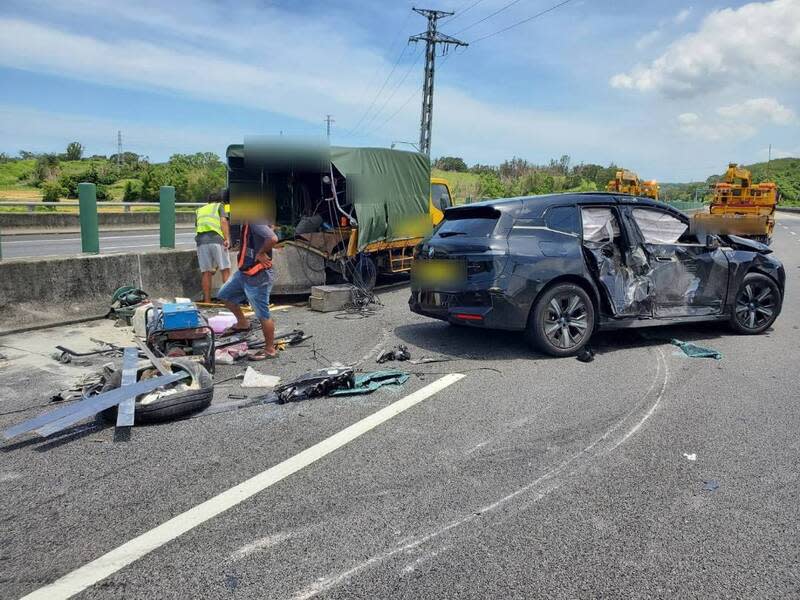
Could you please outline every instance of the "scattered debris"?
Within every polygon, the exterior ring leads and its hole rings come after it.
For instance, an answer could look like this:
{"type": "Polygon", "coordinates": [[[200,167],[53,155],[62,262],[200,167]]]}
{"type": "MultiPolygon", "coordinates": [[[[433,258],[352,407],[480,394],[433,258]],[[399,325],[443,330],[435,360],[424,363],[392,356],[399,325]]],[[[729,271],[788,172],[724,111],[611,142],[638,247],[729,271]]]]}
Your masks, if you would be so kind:
{"type": "Polygon", "coordinates": [[[266,388],[273,389],[280,381],[280,377],[261,373],[252,367],[248,366],[245,372],[241,386],[244,388],[266,388]]]}
{"type": "Polygon", "coordinates": [[[718,482],[715,480],[706,480],[708,481],[704,481],[704,485],[703,490],[706,491],[713,491],[717,490],[720,486],[718,482]]]}
{"type": "Polygon", "coordinates": [[[143,380],[135,384],[115,389],[54,410],[6,429],[2,434],[5,439],[10,439],[24,433],[35,430],[41,437],[46,437],[76,423],[81,420],[92,416],[108,408],[116,406],[125,400],[148,392],[183,379],[189,373],[182,372],[143,380]]]}
{"type": "Polygon", "coordinates": [[[455,360],[451,357],[441,356],[439,357],[421,357],[420,359],[410,360],[409,362],[415,365],[435,363],[444,362],[449,362],[455,360]]]}
{"type": "Polygon", "coordinates": [[[702,347],[689,342],[685,342],[677,339],[671,339],[670,343],[680,348],[686,356],[693,358],[712,358],[716,360],[721,360],[723,357],[722,353],[714,349],[702,347]]]}
{"type": "Polygon", "coordinates": [[[697,457],[698,456],[694,453],[688,454],[690,453],[683,453],[683,457],[690,461],[696,461],[697,457]]]}
{"type": "Polygon", "coordinates": [[[275,387],[274,391],[277,396],[277,403],[281,404],[305,400],[311,398],[323,396],[336,389],[354,387],[355,379],[353,368],[347,367],[332,367],[308,373],[291,381],[275,387]]]}
{"type": "Polygon", "coordinates": [[[234,364],[235,360],[247,355],[248,347],[247,342],[241,342],[229,345],[222,348],[217,348],[215,351],[215,361],[220,364],[225,364],[229,365],[234,364]]]}
{"type": "Polygon", "coordinates": [[[113,293],[108,317],[116,319],[130,326],[134,313],[139,306],[149,304],[149,295],[141,289],[131,286],[122,286],[113,293]]]}
{"type": "Polygon", "coordinates": [[[588,346],[584,346],[576,356],[577,360],[584,363],[588,363],[592,362],[595,358],[595,353],[591,347],[587,345],[588,346]]]}
{"type": "Polygon", "coordinates": [[[368,394],[386,385],[402,385],[409,379],[410,375],[402,371],[392,370],[385,370],[356,375],[354,380],[353,387],[345,387],[333,390],[329,395],[332,396],[344,396],[368,394]]]}
{"type": "Polygon", "coordinates": [[[388,361],[406,361],[411,359],[411,354],[406,345],[399,345],[391,349],[380,354],[376,361],[378,363],[384,363],[388,361]]]}
{"type": "Polygon", "coordinates": [[[349,284],[334,284],[330,285],[312,286],[309,301],[309,308],[314,311],[327,312],[341,311],[350,305],[353,294],[354,285],[349,284]]]}
{"type": "Polygon", "coordinates": [[[64,364],[70,363],[73,357],[85,357],[99,355],[121,354],[123,350],[121,347],[105,342],[91,338],[91,341],[103,347],[97,349],[93,351],[85,352],[79,352],[60,345],[55,346],[56,350],[50,357],[64,364]]]}

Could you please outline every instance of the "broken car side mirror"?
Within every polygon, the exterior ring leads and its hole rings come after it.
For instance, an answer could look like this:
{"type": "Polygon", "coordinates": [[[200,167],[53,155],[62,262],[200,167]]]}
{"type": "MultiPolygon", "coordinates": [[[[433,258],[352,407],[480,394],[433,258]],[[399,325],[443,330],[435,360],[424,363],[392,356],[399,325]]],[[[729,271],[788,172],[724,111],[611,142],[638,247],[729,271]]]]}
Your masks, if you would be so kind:
{"type": "Polygon", "coordinates": [[[706,236],[706,247],[713,250],[719,248],[721,244],[718,236],[710,234],[706,236]]]}

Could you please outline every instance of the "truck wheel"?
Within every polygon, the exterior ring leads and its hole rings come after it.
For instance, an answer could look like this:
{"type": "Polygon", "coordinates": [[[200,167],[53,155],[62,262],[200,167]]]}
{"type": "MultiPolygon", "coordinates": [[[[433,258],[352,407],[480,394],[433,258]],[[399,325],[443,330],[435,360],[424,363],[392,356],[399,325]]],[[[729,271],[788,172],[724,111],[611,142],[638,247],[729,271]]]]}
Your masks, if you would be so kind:
{"type": "MultiPolygon", "coordinates": [[[[161,396],[152,402],[142,403],[142,397],[137,397],[135,404],[134,420],[136,425],[171,420],[196,412],[209,406],[213,396],[213,379],[206,369],[200,364],[186,359],[161,359],[169,363],[169,367],[173,372],[186,371],[191,375],[191,381],[187,390],[161,396]]],[[[116,370],[111,374],[103,388],[103,392],[118,388],[121,384],[122,370],[116,370]]],[[[115,422],[117,417],[117,407],[115,406],[99,413],[102,419],[109,422],[115,422]]],[[[141,374],[145,369],[141,369],[137,375],[137,381],[141,374]]],[[[145,394],[144,399],[149,395],[145,394]]]]}
{"type": "Polygon", "coordinates": [[[733,330],[741,334],[757,334],[761,333],[770,327],[778,316],[782,303],[780,291],[776,283],[768,276],[758,273],[749,273],[744,278],[736,295],[730,322],[733,330]]]}
{"type": "Polygon", "coordinates": [[[348,279],[351,283],[364,290],[371,291],[375,286],[377,278],[377,266],[374,260],[370,255],[362,253],[358,255],[352,263],[346,269],[348,279]]]}
{"type": "Polygon", "coordinates": [[[526,335],[530,343],[537,349],[551,356],[562,357],[575,355],[587,344],[594,330],[594,307],[588,295],[580,286],[566,283],[556,285],[542,293],[532,309],[527,324],[526,335]]]}

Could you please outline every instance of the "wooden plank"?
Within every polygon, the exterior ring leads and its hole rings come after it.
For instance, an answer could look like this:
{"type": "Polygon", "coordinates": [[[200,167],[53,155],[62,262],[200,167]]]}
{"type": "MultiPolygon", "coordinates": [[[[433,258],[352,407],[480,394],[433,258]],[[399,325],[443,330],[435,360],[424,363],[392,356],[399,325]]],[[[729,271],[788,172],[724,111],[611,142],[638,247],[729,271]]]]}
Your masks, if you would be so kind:
{"type": "MultiPolygon", "coordinates": [[[[137,373],[138,350],[134,347],[126,347],[123,352],[122,369],[121,388],[129,387],[136,383],[137,373]]],[[[135,402],[135,396],[131,396],[121,401],[118,407],[116,427],[132,427],[134,424],[135,402]]]]}
{"type": "Polygon", "coordinates": [[[1,433],[5,439],[10,439],[20,434],[37,429],[47,424],[64,418],[89,406],[99,406],[94,412],[90,412],[88,417],[116,404],[127,397],[128,392],[132,392],[137,395],[151,391],[162,385],[170,383],[190,375],[183,372],[165,377],[160,377],[139,382],[126,390],[119,388],[78,402],[67,406],[60,407],[54,410],[25,421],[5,430],[1,433]]]}

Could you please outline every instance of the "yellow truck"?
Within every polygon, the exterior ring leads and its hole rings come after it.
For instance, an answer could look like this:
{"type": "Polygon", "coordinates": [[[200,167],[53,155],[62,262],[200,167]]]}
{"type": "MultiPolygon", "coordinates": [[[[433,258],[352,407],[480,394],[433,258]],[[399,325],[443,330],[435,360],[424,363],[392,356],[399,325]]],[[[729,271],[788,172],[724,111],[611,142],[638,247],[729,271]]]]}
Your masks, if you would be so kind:
{"type": "Polygon", "coordinates": [[[751,238],[766,244],[771,243],[775,220],[774,215],[779,198],[776,184],[772,182],[753,184],[750,171],[734,163],[729,163],[728,168],[720,181],[711,185],[711,201],[708,212],[694,215],[695,226],[704,231],[711,233],[731,234],[751,238]]]}
{"type": "Polygon", "coordinates": [[[659,189],[657,181],[653,180],[645,181],[641,181],[636,173],[628,170],[623,169],[616,172],[614,179],[609,181],[606,187],[607,191],[630,195],[648,197],[658,201],[659,189]]]}
{"type": "Polygon", "coordinates": [[[230,145],[226,152],[232,221],[242,220],[249,207],[256,206],[275,224],[281,240],[277,249],[276,277],[277,293],[303,293],[313,285],[338,282],[343,278],[365,288],[373,287],[378,273],[402,273],[410,270],[415,246],[442,220],[444,211],[453,204],[448,182],[444,179],[431,177],[429,159],[420,153],[381,148],[329,147],[299,150],[279,141],[249,145],[245,144],[230,145]]]}

